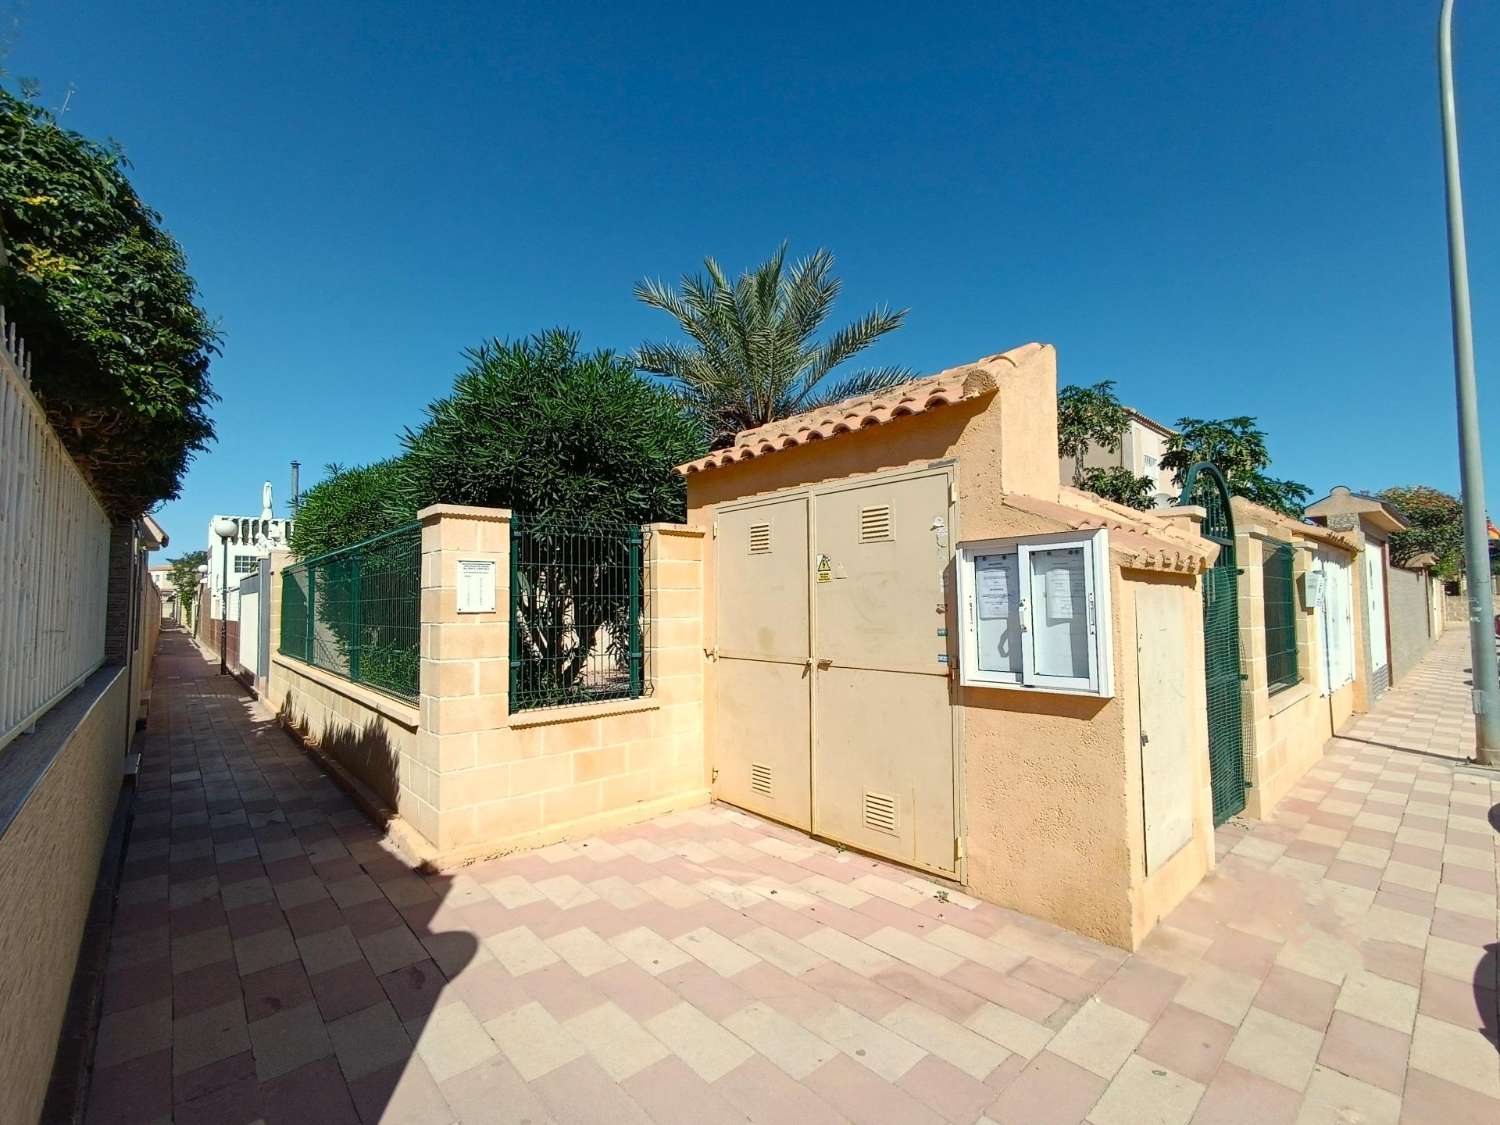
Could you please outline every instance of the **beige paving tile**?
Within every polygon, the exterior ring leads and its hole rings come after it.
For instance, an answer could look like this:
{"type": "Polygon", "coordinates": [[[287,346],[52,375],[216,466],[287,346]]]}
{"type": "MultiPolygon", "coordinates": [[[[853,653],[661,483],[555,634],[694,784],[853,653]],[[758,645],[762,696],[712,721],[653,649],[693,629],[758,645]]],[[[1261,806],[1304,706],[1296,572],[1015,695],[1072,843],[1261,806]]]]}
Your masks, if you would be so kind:
{"type": "Polygon", "coordinates": [[[484,940],[484,945],[497,960],[514,976],[520,976],[558,962],[561,958],[528,927],[521,926],[492,935],[484,940]]]}
{"type": "Polygon", "coordinates": [[[615,1082],[621,1082],[670,1054],[667,1048],[624,1011],[612,1003],[607,1003],[565,1021],[564,1029],[584,1046],[615,1082]]]}
{"type": "Polygon", "coordinates": [[[1145,1021],[1097,1000],[1088,1000],[1083,1003],[1047,1046],[1049,1051],[1104,1078],[1111,1078],[1144,1038],[1150,1027],[1145,1021]]]}
{"type": "Polygon", "coordinates": [[[546,939],[545,944],[579,974],[586,977],[625,962],[627,958],[618,949],[586,927],[579,927],[546,939]]]}
{"type": "Polygon", "coordinates": [[[1461,981],[1472,981],[1481,955],[1471,945],[1432,936],[1427,943],[1424,955],[1424,970],[1461,981]]]}
{"type": "Polygon", "coordinates": [[[674,938],[675,945],[722,976],[731,977],[759,963],[761,959],[753,953],[714,930],[706,927],[700,927],[674,938]]]}
{"type": "Polygon", "coordinates": [[[466,1003],[452,1002],[440,1005],[425,1020],[415,1034],[415,1049],[436,1081],[441,1082],[495,1057],[499,1050],[495,1040],[480,1023],[466,1003]]]}
{"type": "Polygon", "coordinates": [[[585,1054],[586,1050],[540,1003],[533,1001],[486,1022],[482,1027],[524,1080],[530,1082],[585,1054]]]}
{"type": "Polygon", "coordinates": [[[801,1081],[839,1053],[836,1049],[799,1024],[762,1002],[755,1002],[727,1017],[723,1023],[730,1031],[765,1056],[791,1078],[801,1081]]]}
{"type": "Polygon", "coordinates": [[[963,964],[963,957],[935,945],[912,933],[892,927],[884,927],[865,938],[867,944],[891,956],[937,976],[941,976],[963,964]]]}
{"type": "Polygon", "coordinates": [[[891,956],[841,931],[827,926],[813,931],[800,939],[804,944],[830,960],[866,977],[870,977],[897,964],[891,956]]]}
{"type": "Polygon", "coordinates": [[[1295,1125],[1398,1125],[1400,1117],[1400,1101],[1395,1095],[1325,1067],[1317,1067],[1309,1082],[1295,1125]]]}
{"type": "Polygon", "coordinates": [[[1337,1009],[1404,1033],[1410,1033],[1417,1009],[1418,991],[1416,987],[1382,977],[1368,971],[1360,970],[1347,976],[1336,1002],[1337,1009]]]}
{"type": "Polygon", "coordinates": [[[1313,1070],[1323,1040],[1320,1032],[1258,1008],[1252,1008],[1243,1021],[1225,1057],[1226,1061],[1296,1091],[1304,1088],[1313,1070]]]}
{"type": "Polygon", "coordinates": [[[1461,1027],[1420,1014],[1416,1017],[1409,1061],[1409,1066],[1492,1098],[1500,1098],[1500,1066],[1494,1045],[1477,1029],[1461,1027]]]}
{"type": "Polygon", "coordinates": [[[1245,973],[1236,972],[1207,963],[1199,963],[1190,967],[1190,974],[1174,998],[1176,1003],[1231,1025],[1238,1025],[1250,1007],[1262,983],[1261,979],[1245,973]]]}
{"type": "Polygon", "coordinates": [[[776,931],[765,927],[759,927],[735,938],[736,942],[765,961],[793,976],[799,976],[826,962],[826,958],[811,948],[776,931]]]}
{"type": "Polygon", "coordinates": [[[560,909],[565,910],[572,909],[585,904],[598,901],[598,895],[586,885],[571,875],[561,875],[536,881],[534,888],[560,909]]]}
{"type": "Polygon", "coordinates": [[[1205,1089],[1203,1085],[1137,1055],[1132,1055],[1124,1063],[1086,1119],[1092,1125],[1143,1125],[1146,1121],[1158,1125],[1188,1125],[1205,1089]]]}
{"type": "Polygon", "coordinates": [[[712,1083],[735,1069],[755,1054],[751,1047],[689,1003],[684,1002],[666,1010],[646,1021],[645,1028],[706,1082],[712,1083]]]}
{"type": "Polygon", "coordinates": [[[545,896],[528,880],[518,875],[508,875],[491,882],[482,884],[486,891],[504,906],[514,909],[544,900],[545,896]]]}
{"type": "Polygon", "coordinates": [[[977,1080],[982,1081],[1009,1057],[1010,1052],[992,1040],[976,1033],[921,1004],[907,1002],[883,1016],[879,1022],[887,1029],[949,1063],[977,1080]]]}
{"type": "Polygon", "coordinates": [[[852,909],[868,901],[873,896],[846,883],[838,881],[821,874],[814,874],[796,884],[801,889],[840,906],[852,909]]]}
{"type": "Polygon", "coordinates": [[[689,962],[692,958],[680,948],[646,927],[639,927],[611,937],[610,944],[646,972],[655,976],[689,962]]]}
{"type": "Polygon", "coordinates": [[[954,954],[1002,973],[1008,972],[1024,962],[1027,955],[1020,951],[1007,948],[985,938],[950,925],[943,925],[936,928],[926,935],[926,940],[954,954]]]}
{"type": "Polygon", "coordinates": [[[897,1082],[927,1053],[925,1049],[875,1023],[861,1014],[841,1004],[834,1004],[811,1013],[805,1021],[810,1030],[820,1038],[889,1082],[897,1082]]]}
{"type": "Polygon", "coordinates": [[[1053,1037],[1053,1030],[1005,1007],[987,1001],[965,1022],[969,1028],[1003,1046],[1008,1050],[1029,1060],[1042,1050],[1053,1037]]]}

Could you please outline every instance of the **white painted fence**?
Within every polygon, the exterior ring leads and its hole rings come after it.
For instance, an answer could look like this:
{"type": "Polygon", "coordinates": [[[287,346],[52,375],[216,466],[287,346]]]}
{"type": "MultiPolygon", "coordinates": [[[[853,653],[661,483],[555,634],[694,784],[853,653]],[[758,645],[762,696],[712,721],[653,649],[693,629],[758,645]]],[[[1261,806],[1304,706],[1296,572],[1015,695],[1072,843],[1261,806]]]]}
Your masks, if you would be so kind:
{"type": "Polygon", "coordinates": [[[0,750],[35,723],[48,709],[103,663],[104,655],[110,524],[102,507],[53,430],[29,386],[29,365],[13,325],[7,327],[0,309],[0,750]]]}

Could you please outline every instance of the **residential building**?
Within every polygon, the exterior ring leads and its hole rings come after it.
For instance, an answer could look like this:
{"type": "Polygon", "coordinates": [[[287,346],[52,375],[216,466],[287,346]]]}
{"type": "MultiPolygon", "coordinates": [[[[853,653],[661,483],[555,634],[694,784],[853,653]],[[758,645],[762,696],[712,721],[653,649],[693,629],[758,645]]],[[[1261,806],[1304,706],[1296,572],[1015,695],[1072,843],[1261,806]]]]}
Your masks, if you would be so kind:
{"type": "MultiPolygon", "coordinates": [[[[1168,440],[1176,431],[1132,408],[1126,407],[1128,422],[1118,450],[1113,451],[1099,446],[1091,447],[1082,460],[1082,468],[1125,468],[1136,475],[1150,478],[1153,482],[1153,496],[1158,508],[1175,504],[1179,490],[1171,471],[1162,467],[1168,440]]],[[[1072,458],[1059,458],[1060,482],[1065,486],[1072,485],[1079,466],[1072,458]]]]}
{"type": "Polygon", "coordinates": [[[224,516],[216,515],[211,518],[207,533],[208,570],[206,578],[210,600],[208,617],[216,619],[223,616],[221,604],[223,589],[227,585],[230,592],[229,618],[236,619],[237,584],[244,576],[257,570],[261,559],[268,557],[273,549],[283,548],[289,543],[294,523],[292,519],[278,519],[273,516],[272,487],[268,481],[263,486],[261,512],[256,516],[229,515],[239,528],[235,536],[223,541],[213,532],[213,525],[224,516]]]}

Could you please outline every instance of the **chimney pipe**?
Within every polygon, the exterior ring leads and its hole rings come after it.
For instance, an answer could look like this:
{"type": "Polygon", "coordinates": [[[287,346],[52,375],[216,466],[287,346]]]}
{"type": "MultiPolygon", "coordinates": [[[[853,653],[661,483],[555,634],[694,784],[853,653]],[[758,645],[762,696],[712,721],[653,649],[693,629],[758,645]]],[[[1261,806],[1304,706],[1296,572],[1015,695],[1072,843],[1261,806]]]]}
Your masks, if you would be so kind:
{"type": "Polygon", "coordinates": [[[294,517],[296,516],[300,498],[300,462],[296,460],[291,460],[291,487],[290,514],[294,517]]]}

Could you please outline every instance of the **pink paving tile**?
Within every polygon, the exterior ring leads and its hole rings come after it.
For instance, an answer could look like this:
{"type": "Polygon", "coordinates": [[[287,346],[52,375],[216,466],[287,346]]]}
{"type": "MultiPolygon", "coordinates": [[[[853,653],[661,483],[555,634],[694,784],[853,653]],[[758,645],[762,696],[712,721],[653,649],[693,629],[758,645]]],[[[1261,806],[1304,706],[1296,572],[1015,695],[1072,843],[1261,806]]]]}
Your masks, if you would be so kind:
{"type": "Polygon", "coordinates": [[[285,1009],[298,1006],[313,1000],[313,994],[300,961],[290,961],[244,976],[241,982],[244,995],[246,1019],[252,1021],[285,1009]]]}
{"type": "Polygon", "coordinates": [[[1403,1085],[1410,1043],[1410,1036],[1337,1010],[1331,1020],[1318,1059],[1319,1063],[1352,1077],[1399,1095],[1403,1085]]]}
{"type": "Polygon", "coordinates": [[[384,990],[366,962],[360,959],[310,976],[308,982],[322,1020],[331,1022],[386,1000],[384,990]]]}
{"type": "Polygon", "coordinates": [[[173,977],[170,958],[157,958],[111,969],[106,976],[102,1003],[103,1011],[107,1013],[134,1007],[169,997],[173,988],[173,977]]]}
{"type": "Polygon", "coordinates": [[[746,1117],[675,1056],[669,1056],[638,1072],[623,1082],[622,1087],[657,1125],[742,1125],[746,1117]]]}
{"type": "Polygon", "coordinates": [[[1406,1076],[1401,1125],[1478,1125],[1492,1123],[1500,1119],[1500,1101],[1417,1070],[1410,1070],[1406,1076]]]}
{"type": "Polygon", "coordinates": [[[945,974],[943,980],[981,998],[1009,1009],[1039,1023],[1044,1023],[1062,1007],[1063,1002],[1057,997],[1041,989],[981,965],[967,962],[945,974]]]}
{"type": "Polygon", "coordinates": [[[1435,893],[1416,890],[1395,884],[1386,883],[1381,886],[1374,899],[1374,905],[1423,917],[1431,917],[1435,907],[1435,893]]]}
{"type": "MultiPolygon", "coordinates": [[[[893,966],[879,971],[871,978],[883,987],[933,1010],[957,1022],[963,1022],[982,1006],[984,997],[956,979],[957,975],[965,966],[961,966],[941,978],[900,962],[893,966]]],[[[1025,982],[1013,981],[1018,986],[1025,982]]]]}
{"type": "Polygon", "coordinates": [[[1335,861],[1329,865],[1325,874],[1325,879],[1370,890],[1374,890],[1380,886],[1383,869],[1346,861],[1335,861]]]}
{"type": "Polygon", "coordinates": [[[271,1119],[266,1115],[260,1090],[253,1077],[240,1079],[228,1085],[209,1091],[190,1101],[182,1102],[174,1106],[172,1119],[175,1125],[243,1125],[264,1120],[271,1125],[271,1119]]]}
{"type": "Polygon", "coordinates": [[[814,968],[799,978],[801,983],[873,1020],[877,1021],[904,1002],[904,997],[836,963],[828,962],[814,968]]]}
{"type": "Polygon", "coordinates": [[[1077,1125],[1082,1122],[1106,1087],[1105,1080],[1048,1051],[1041,1051],[1017,1078],[1006,1087],[989,1110],[988,1116],[1005,1125],[1013,1122],[1031,1125],[1077,1125]]]}
{"type": "Polygon", "coordinates": [[[1496,922],[1486,919],[1439,908],[1434,911],[1430,935],[1476,946],[1483,946],[1495,942],[1497,930],[1496,922]]]}
{"type": "Polygon", "coordinates": [[[1438,871],[1442,866],[1442,852],[1397,842],[1392,849],[1392,861],[1406,863],[1429,870],[1438,871]]]}
{"type": "Polygon", "coordinates": [[[1366,969],[1380,976],[1415,986],[1422,979],[1423,950],[1400,943],[1377,940],[1360,943],[1360,951],[1366,969]]]}
{"type": "Polygon", "coordinates": [[[1269,972],[1254,1000],[1254,1005],[1272,1013],[1319,1031],[1324,1029],[1334,1009],[1340,986],[1276,965],[1269,972]]]}
{"type": "Polygon", "coordinates": [[[1012,979],[1041,989],[1066,1001],[1078,1002],[1093,994],[1098,987],[1091,982],[1034,958],[1030,958],[1008,974],[1012,979]]]}
{"type": "Polygon", "coordinates": [[[1197,1082],[1207,1084],[1215,1073],[1235,1034],[1234,1027],[1173,1003],[1167,1007],[1138,1048],[1141,1055],[1197,1082]]]}
{"type": "Polygon", "coordinates": [[[967,1125],[975,1121],[996,1098],[996,1090],[949,1063],[932,1055],[927,1055],[913,1066],[902,1078],[898,1085],[903,1090],[937,1113],[946,1121],[967,1125]]]}
{"type": "Polygon", "coordinates": [[[704,966],[695,963],[662,973],[662,982],[713,1020],[721,1021],[748,1005],[753,997],[734,983],[704,966]]]}
{"type": "Polygon", "coordinates": [[[309,1063],[261,1086],[263,1111],[268,1125],[356,1125],[358,1118],[339,1066],[330,1057],[309,1063]]]}
{"type": "Polygon", "coordinates": [[[348,1091],[362,1122],[389,1122],[404,1125],[450,1125],[454,1113],[421,1058],[409,1058],[384,1067],[349,1083],[348,1091]]]}
{"type": "Polygon", "coordinates": [[[257,903],[226,912],[227,923],[231,935],[235,940],[256,935],[277,928],[283,924],[283,912],[276,903],[257,903]]]}
{"type": "Polygon", "coordinates": [[[362,937],[404,924],[399,912],[388,902],[382,899],[343,908],[342,912],[344,920],[356,937],[362,937]]]}
{"type": "Polygon", "coordinates": [[[233,1085],[255,1080],[255,1066],[252,1052],[246,1050],[172,1077],[172,1095],[174,1102],[190,1102],[201,1098],[206,1094],[233,1085]]]}
{"type": "Polygon", "coordinates": [[[430,959],[392,971],[378,979],[402,1022],[419,1017],[424,1017],[441,1004],[455,1002],[457,998],[456,992],[447,988],[447,980],[430,959]]]}
{"type": "Polygon", "coordinates": [[[844,1055],[838,1055],[809,1075],[804,1083],[810,1090],[858,1125],[940,1125],[946,1119],[905,1091],[885,1081],[868,1069],[844,1055]]]}
{"type": "Polygon", "coordinates": [[[512,977],[499,962],[491,960],[472,964],[450,980],[447,987],[460,999],[465,1002],[481,1023],[510,1011],[528,1002],[531,998],[516,978],[512,977]]]}
{"type": "Polygon", "coordinates": [[[605,1002],[607,996],[589,980],[585,979],[567,964],[561,962],[526,974],[518,979],[521,988],[526,996],[538,1002],[560,1022],[594,1008],[605,1002]]]}
{"type": "Polygon", "coordinates": [[[92,1125],[143,1125],[166,1116],[171,1110],[171,1050],[162,1050],[117,1065],[101,1068],[94,1072],[89,1096],[87,1121],[92,1125]]]}
{"type": "Polygon", "coordinates": [[[530,1083],[531,1089],[547,1107],[552,1117],[560,1122],[597,1122],[612,1125],[650,1125],[650,1118],[621,1086],[612,1081],[591,1057],[584,1056],[556,1069],[530,1083]]]}
{"type": "Polygon", "coordinates": [[[1155,1021],[1180,988],[1186,977],[1139,959],[1126,961],[1100,988],[1097,994],[1099,999],[1148,1022],[1155,1021]]]}
{"type": "Polygon", "coordinates": [[[1497,1001],[1495,991],[1475,986],[1471,980],[1460,981],[1435,973],[1423,972],[1418,1008],[1422,1014],[1462,1027],[1478,1029],[1485,1025],[1485,1016],[1494,1017],[1497,1001]]]}
{"type": "Polygon", "coordinates": [[[724,1099],[759,1125],[848,1125],[849,1119],[807,1087],[793,1080],[762,1056],[756,1056],[716,1081],[713,1087],[724,1099]]]}
{"type": "Polygon", "coordinates": [[[234,961],[220,961],[176,975],[172,993],[174,1018],[180,1018],[241,998],[241,984],[234,961]]]}
{"type": "Polygon", "coordinates": [[[1236,930],[1226,930],[1204,953],[1203,960],[1231,971],[1254,977],[1264,977],[1271,967],[1281,946],[1277,943],[1236,930]]]}
{"type": "Polygon", "coordinates": [[[1494,872],[1447,863],[1442,870],[1441,879],[1442,884],[1493,895],[1496,890],[1496,876],[1494,872]]]}
{"type": "Polygon", "coordinates": [[[321,899],[285,911],[285,916],[294,936],[300,938],[332,929],[345,924],[345,919],[334,901],[330,899],[321,899]]]}

